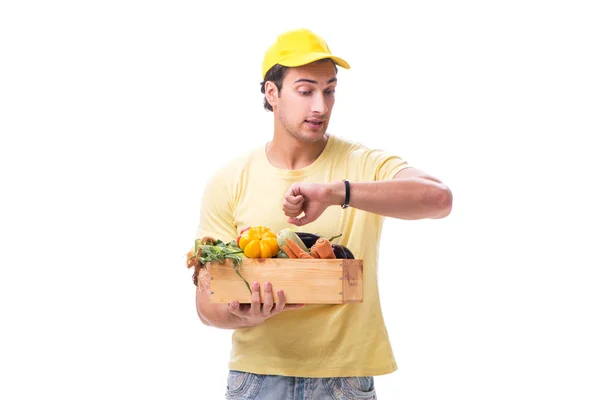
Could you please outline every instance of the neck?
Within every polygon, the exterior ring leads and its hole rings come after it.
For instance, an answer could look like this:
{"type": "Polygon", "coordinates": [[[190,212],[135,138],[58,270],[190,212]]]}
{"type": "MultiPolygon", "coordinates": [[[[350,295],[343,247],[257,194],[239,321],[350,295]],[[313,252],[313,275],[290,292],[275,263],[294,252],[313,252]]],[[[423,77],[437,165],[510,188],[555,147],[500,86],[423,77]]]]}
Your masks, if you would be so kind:
{"type": "Polygon", "coordinates": [[[267,158],[271,164],[277,168],[293,170],[304,168],[315,162],[324,149],[328,139],[328,135],[326,134],[318,140],[313,142],[309,142],[301,140],[293,136],[282,127],[279,129],[276,127],[272,141],[268,142],[265,149],[267,158]]]}

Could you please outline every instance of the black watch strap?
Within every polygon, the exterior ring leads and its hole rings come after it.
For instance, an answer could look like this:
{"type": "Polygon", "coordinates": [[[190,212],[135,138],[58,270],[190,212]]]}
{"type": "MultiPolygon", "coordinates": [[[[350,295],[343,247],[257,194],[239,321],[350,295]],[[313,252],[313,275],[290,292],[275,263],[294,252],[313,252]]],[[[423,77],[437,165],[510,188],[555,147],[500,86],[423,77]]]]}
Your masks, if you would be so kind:
{"type": "Polygon", "coordinates": [[[350,184],[348,180],[344,179],[345,189],[345,198],[344,203],[341,207],[344,209],[348,207],[349,206],[350,196],[350,184]]]}

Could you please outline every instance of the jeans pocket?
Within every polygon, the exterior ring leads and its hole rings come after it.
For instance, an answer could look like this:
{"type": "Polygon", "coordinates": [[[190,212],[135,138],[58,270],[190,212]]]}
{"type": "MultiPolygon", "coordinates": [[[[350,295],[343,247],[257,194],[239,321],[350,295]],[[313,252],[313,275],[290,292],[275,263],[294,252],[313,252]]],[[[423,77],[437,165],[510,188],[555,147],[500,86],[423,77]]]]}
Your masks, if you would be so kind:
{"type": "Polygon", "coordinates": [[[232,370],[228,373],[226,397],[227,400],[251,400],[255,398],[260,388],[261,380],[259,376],[251,373],[232,370]]]}
{"type": "Polygon", "coordinates": [[[376,400],[377,398],[374,386],[374,377],[344,377],[342,378],[333,378],[329,379],[326,385],[332,398],[338,400],[376,400]]]}
{"type": "Polygon", "coordinates": [[[348,377],[346,378],[341,378],[343,383],[352,388],[352,389],[361,393],[369,393],[374,391],[374,377],[348,377]]]}

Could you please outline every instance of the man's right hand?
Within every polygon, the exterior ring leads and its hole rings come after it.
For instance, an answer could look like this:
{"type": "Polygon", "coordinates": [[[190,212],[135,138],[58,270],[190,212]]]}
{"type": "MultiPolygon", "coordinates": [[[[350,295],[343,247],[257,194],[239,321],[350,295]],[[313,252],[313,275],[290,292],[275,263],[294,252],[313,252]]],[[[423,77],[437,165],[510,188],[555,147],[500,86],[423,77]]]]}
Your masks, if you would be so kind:
{"type": "Polygon", "coordinates": [[[277,301],[275,302],[271,283],[267,281],[264,285],[264,300],[261,305],[260,290],[260,286],[258,282],[254,282],[252,286],[252,295],[250,304],[240,304],[236,299],[228,305],[228,311],[234,316],[240,319],[240,323],[246,327],[252,327],[260,325],[266,320],[284,311],[292,310],[300,308],[304,306],[303,304],[290,304],[286,305],[283,290],[278,290],[277,295],[277,301]]]}

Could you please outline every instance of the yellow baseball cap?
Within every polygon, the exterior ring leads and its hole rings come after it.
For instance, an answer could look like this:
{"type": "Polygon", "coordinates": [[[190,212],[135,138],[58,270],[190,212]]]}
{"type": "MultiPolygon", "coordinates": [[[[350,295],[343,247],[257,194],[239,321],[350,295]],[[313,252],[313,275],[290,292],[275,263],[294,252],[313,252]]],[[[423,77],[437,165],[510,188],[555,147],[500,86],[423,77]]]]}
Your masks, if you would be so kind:
{"type": "Polygon", "coordinates": [[[303,28],[289,31],[279,35],[275,43],[266,51],[262,66],[262,77],[264,78],[269,69],[278,64],[288,67],[295,67],[305,65],[321,59],[330,58],[339,66],[344,68],[349,69],[350,65],[344,60],[332,54],[327,44],[322,37],[307,29],[303,28]]]}

